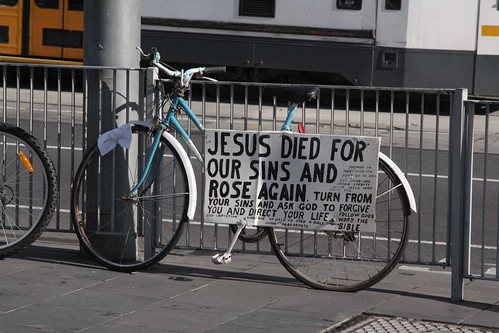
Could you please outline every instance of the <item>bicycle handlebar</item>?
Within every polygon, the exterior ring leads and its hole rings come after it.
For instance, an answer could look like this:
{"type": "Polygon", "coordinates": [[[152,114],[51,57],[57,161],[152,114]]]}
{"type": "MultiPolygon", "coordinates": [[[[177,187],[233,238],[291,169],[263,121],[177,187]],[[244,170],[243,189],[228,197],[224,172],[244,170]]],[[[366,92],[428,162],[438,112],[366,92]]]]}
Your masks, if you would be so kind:
{"type": "Polygon", "coordinates": [[[216,66],[212,67],[204,67],[204,71],[203,72],[204,74],[217,73],[226,72],[226,66],[216,66]]]}
{"type": "MultiPolygon", "coordinates": [[[[226,66],[200,67],[191,68],[184,71],[172,70],[160,63],[160,55],[156,48],[152,48],[150,54],[145,54],[140,47],[136,47],[139,51],[143,57],[146,57],[150,59],[153,66],[157,68],[167,76],[181,79],[181,86],[187,86],[192,78],[192,77],[197,76],[201,76],[204,74],[226,72],[226,66]]],[[[212,80],[214,79],[206,78],[212,80]]]]}

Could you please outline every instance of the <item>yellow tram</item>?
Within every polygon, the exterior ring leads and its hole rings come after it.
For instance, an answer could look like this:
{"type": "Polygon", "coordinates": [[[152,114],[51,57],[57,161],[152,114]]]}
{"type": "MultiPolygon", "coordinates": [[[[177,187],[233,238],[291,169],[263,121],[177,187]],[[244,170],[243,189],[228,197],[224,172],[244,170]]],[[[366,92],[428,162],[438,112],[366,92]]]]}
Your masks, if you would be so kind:
{"type": "Polygon", "coordinates": [[[31,58],[38,58],[36,62],[41,62],[45,59],[72,60],[81,61],[83,57],[83,0],[0,0],[0,56],[15,56],[17,61],[22,57],[31,58]]]}

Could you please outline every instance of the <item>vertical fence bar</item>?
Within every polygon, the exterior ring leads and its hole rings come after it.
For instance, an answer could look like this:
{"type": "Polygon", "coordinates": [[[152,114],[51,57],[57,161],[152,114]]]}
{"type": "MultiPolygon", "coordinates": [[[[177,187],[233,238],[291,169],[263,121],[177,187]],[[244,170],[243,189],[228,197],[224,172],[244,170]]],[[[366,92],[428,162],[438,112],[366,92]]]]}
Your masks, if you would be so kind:
{"type": "Polygon", "coordinates": [[[346,98],[345,105],[346,103],[345,110],[345,135],[349,135],[350,131],[350,118],[349,120],[350,114],[350,89],[346,89],[346,98]]]}
{"type": "Polygon", "coordinates": [[[3,66],[2,67],[3,76],[2,83],[2,98],[3,96],[2,104],[3,108],[2,121],[6,123],[6,119],[7,115],[6,116],[7,110],[7,66],[5,65],[3,66]]]}
{"type": "Polygon", "coordinates": [[[31,134],[33,134],[33,128],[34,108],[34,68],[30,66],[29,93],[29,123],[28,127],[31,134]]]}
{"type": "Polygon", "coordinates": [[[440,94],[438,94],[436,102],[436,116],[435,133],[434,142],[435,140],[434,149],[434,163],[433,167],[435,171],[433,178],[433,191],[432,214],[432,258],[432,262],[436,262],[436,234],[437,226],[435,217],[437,213],[437,196],[436,194],[438,190],[438,173],[437,175],[438,167],[438,159],[439,135],[440,113],[440,94]]]}
{"type": "MultiPolygon", "coordinates": [[[[319,93],[316,99],[316,115],[317,113],[316,122],[316,133],[319,134],[320,132],[320,121],[321,117],[320,102],[321,97],[320,95],[320,91],[319,89],[319,93]]],[[[306,129],[306,119],[304,114],[303,119],[303,124],[302,124],[306,129]]]]}
{"type": "Polygon", "coordinates": [[[235,105],[234,88],[234,84],[230,84],[230,98],[229,117],[229,127],[232,131],[234,128],[234,121],[235,105]]]}
{"type": "Polygon", "coordinates": [[[330,89],[331,97],[331,107],[330,111],[331,125],[330,133],[328,133],[332,135],[336,134],[336,128],[337,114],[340,112],[335,110],[338,104],[339,104],[337,99],[336,96],[336,91],[335,87],[330,89]]]}
{"type": "Polygon", "coordinates": [[[481,259],[480,268],[480,275],[483,276],[485,275],[485,241],[486,219],[486,201],[488,186],[487,187],[488,171],[488,158],[489,138],[488,131],[489,127],[490,109],[490,104],[487,104],[485,108],[484,143],[484,147],[483,158],[484,160],[483,179],[482,198],[483,196],[482,204],[481,227],[481,240],[480,255],[481,259]]]}
{"type": "Polygon", "coordinates": [[[365,122],[364,103],[365,97],[364,90],[360,90],[360,135],[366,135],[365,132],[365,122]]]}
{"type": "MultiPolygon", "coordinates": [[[[58,173],[60,173],[61,167],[62,155],[61,151],[62,133],[62,81],[61,83],[62,77],[61,68],[58,68],[57,71],[57,130],[57,141],[56,145],[57,149],[57,159],[56,166],[58,173]]],[[[57,202],[56,225],[56,229],[60,230],[60,213],[59,215],[61,200],[60,196],[58,196],[57,202]]],[[[61,183],[60,180],[57,184],[58,193],[61,193],[61,183]]]]}
{"type": "Polygon", "coordinates": [[[21,126],[20,121],[20,104],[21,96],[20,92],[21,88],[20,75],[20,67],[16,67],[16,126],[20,127],[21,126]]]}
{"type": "MultiPolygon", "coordinates": [[[[34,114],[34,68],[30,66],[29,85],[29,116],[28,123],[29,133],[34,134],[33,122],[34,114]]],[[[29,193],[30,202],[29,213],[30,216],[29,221],[29,225],[32,226],[33,222],[33,183],[32,185],[33,179],[32,174],[29,175],[30,180],[29,193]]],[[[57,213],[59,211],[57,208],[57,213]]]]}
{"type": "Polygon", "coordinates": [[[463,148],[464,126],[465,120],[464,101],[467,97],[467,90],[463,89],[454,91],[452,102],[452,106],[450,111],[449,146],[449,195],[448,200],[449,204],[448,223],[448,228],[450,236],[450,253],[452,269],[451,286],[451,301],[461,301],[463,298],[463,272],[462,268],[463,256],[463,237],[462,233],[463,213],[462,205],[463,191],[462,174],[463,176],[463,148]]]}
{"type": "Polygon", "coordinates": [[[463,150],[464,154],[463,163],[464,163],[463,170],[463,197],[462,201],[463,207],[463,219],[462,232],[463,246],[466,245],[466,253],[463,259],[463,269],[462,276],[470,274],[470,258],[472,249],[471,245],[472,211],[472,201],[473,163],[474,141],[474,127],[475,103],[469,103],[465,109],[465,120],[463,150]]]}
{"type": "Polygon", "coordinates": [[[43,136],[44,146],[46,150],[48,147],[48,130],[47,126],[48,122],[48,69],[46,66],[44,69],[44,74],[43,78],[44,84],[43,92],[44,114],[43,136]]]}
{"type": "MultiPolygon", "coordinates": [[[[420,111],[420,121],[419,144],[419,162],[418,166],[419,170],[419,179],[418,183],[419,189],[418,202],[421,203],[422,201],[422,193],[423,185],[422,181],[423,177],[423,158],[424,145],[425,123],[425,94],[421,92],[420,111]]],[[[418,216],[417,238],[418,242],[418,246],[417,261],[420,262],[422,257],[422,228],[421,213],[418,216]]]]}
{"type": "Polygon", "coordinates": [[[245,85],[244,88],[244,107],[243,114],[244,120],[243,130],[248,130],[248,122],[249,116],[248,118],[249,110],[249,89],[247,85],[245,85]]]}
{"type": "MultiPolygon", "coordinates": [[[[70,150],[71,154],[70,161],[70,183],[74,179],[75,171],[75,161],[74,157],[75,153],[76,133],[76,71],[73,67],[71,70],[71,99],[70,122],[71,126],[70,131],[70,150]]],[[[69,230],[73,230],[73,224],[69,222],[69,230]]],[[[60,214],[60,212],[57,213],[60,214]]]]}

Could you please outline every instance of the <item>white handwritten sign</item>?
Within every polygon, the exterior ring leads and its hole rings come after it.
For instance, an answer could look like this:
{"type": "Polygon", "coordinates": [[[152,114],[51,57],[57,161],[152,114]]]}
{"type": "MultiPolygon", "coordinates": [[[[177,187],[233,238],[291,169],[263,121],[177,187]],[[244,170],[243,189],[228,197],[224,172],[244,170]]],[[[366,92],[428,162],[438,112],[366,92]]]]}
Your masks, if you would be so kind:
{"type": "Polygon", "coordinates": [[[380,138],[300,134],[296,133],[217,130],[206,130],[205,151],[205,222],[234,223],[244,218],[249,225],[342,231],[375,231],[375,203],[377,183],[378,159],[380,144],[380,138]]]}

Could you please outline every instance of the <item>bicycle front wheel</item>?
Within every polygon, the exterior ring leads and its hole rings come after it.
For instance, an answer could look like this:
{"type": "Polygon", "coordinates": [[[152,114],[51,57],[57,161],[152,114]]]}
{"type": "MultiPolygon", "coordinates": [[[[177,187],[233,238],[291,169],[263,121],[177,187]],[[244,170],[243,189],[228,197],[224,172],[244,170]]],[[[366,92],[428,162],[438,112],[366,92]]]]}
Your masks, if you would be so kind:
{"type": "Polygon", "coordinates": [[[0,122],[0,256],[8,256],[19,252],[27,247],[37,239],[49,223],[55,210],[57,197],[57,178],[53,164],[42,145],[32,136],[20,128],[0,122]]]}
{"type": "Polygon", "coordinates": [[[399,178],[386,162],[379,160],[378,183],[376,206],[376,233],[358,232],[348,232],[314,231],[268,228],[269,238],[274,252],[284,267],[298,280],[314,288],[337,291],[358,291],[369,287],[380,281],[395,267],[407,244],[410,215],[410,208],[407,196],[399,178]]]}
{"type": "Polygon", "coordinates": [[[158,262],[167,255],[177,242],[187,221],[187,212],[189,200],[189,186],[186,170],[178,153],[166,139],[162,136],[158,148],[152,159],[151,169],[142,185],[133,193],[128,193],[143,175],[152,140],[148,128],[140,126],[132,126],[132,143],[130,149],[124,149],[118,145],[110,152],[102,157],[96,144],[90,148],[83,158],[73,182],[71,205],[73,222],[82,247],[103,265],[113,270],[129,272],[143,269],[158,262]]]}

